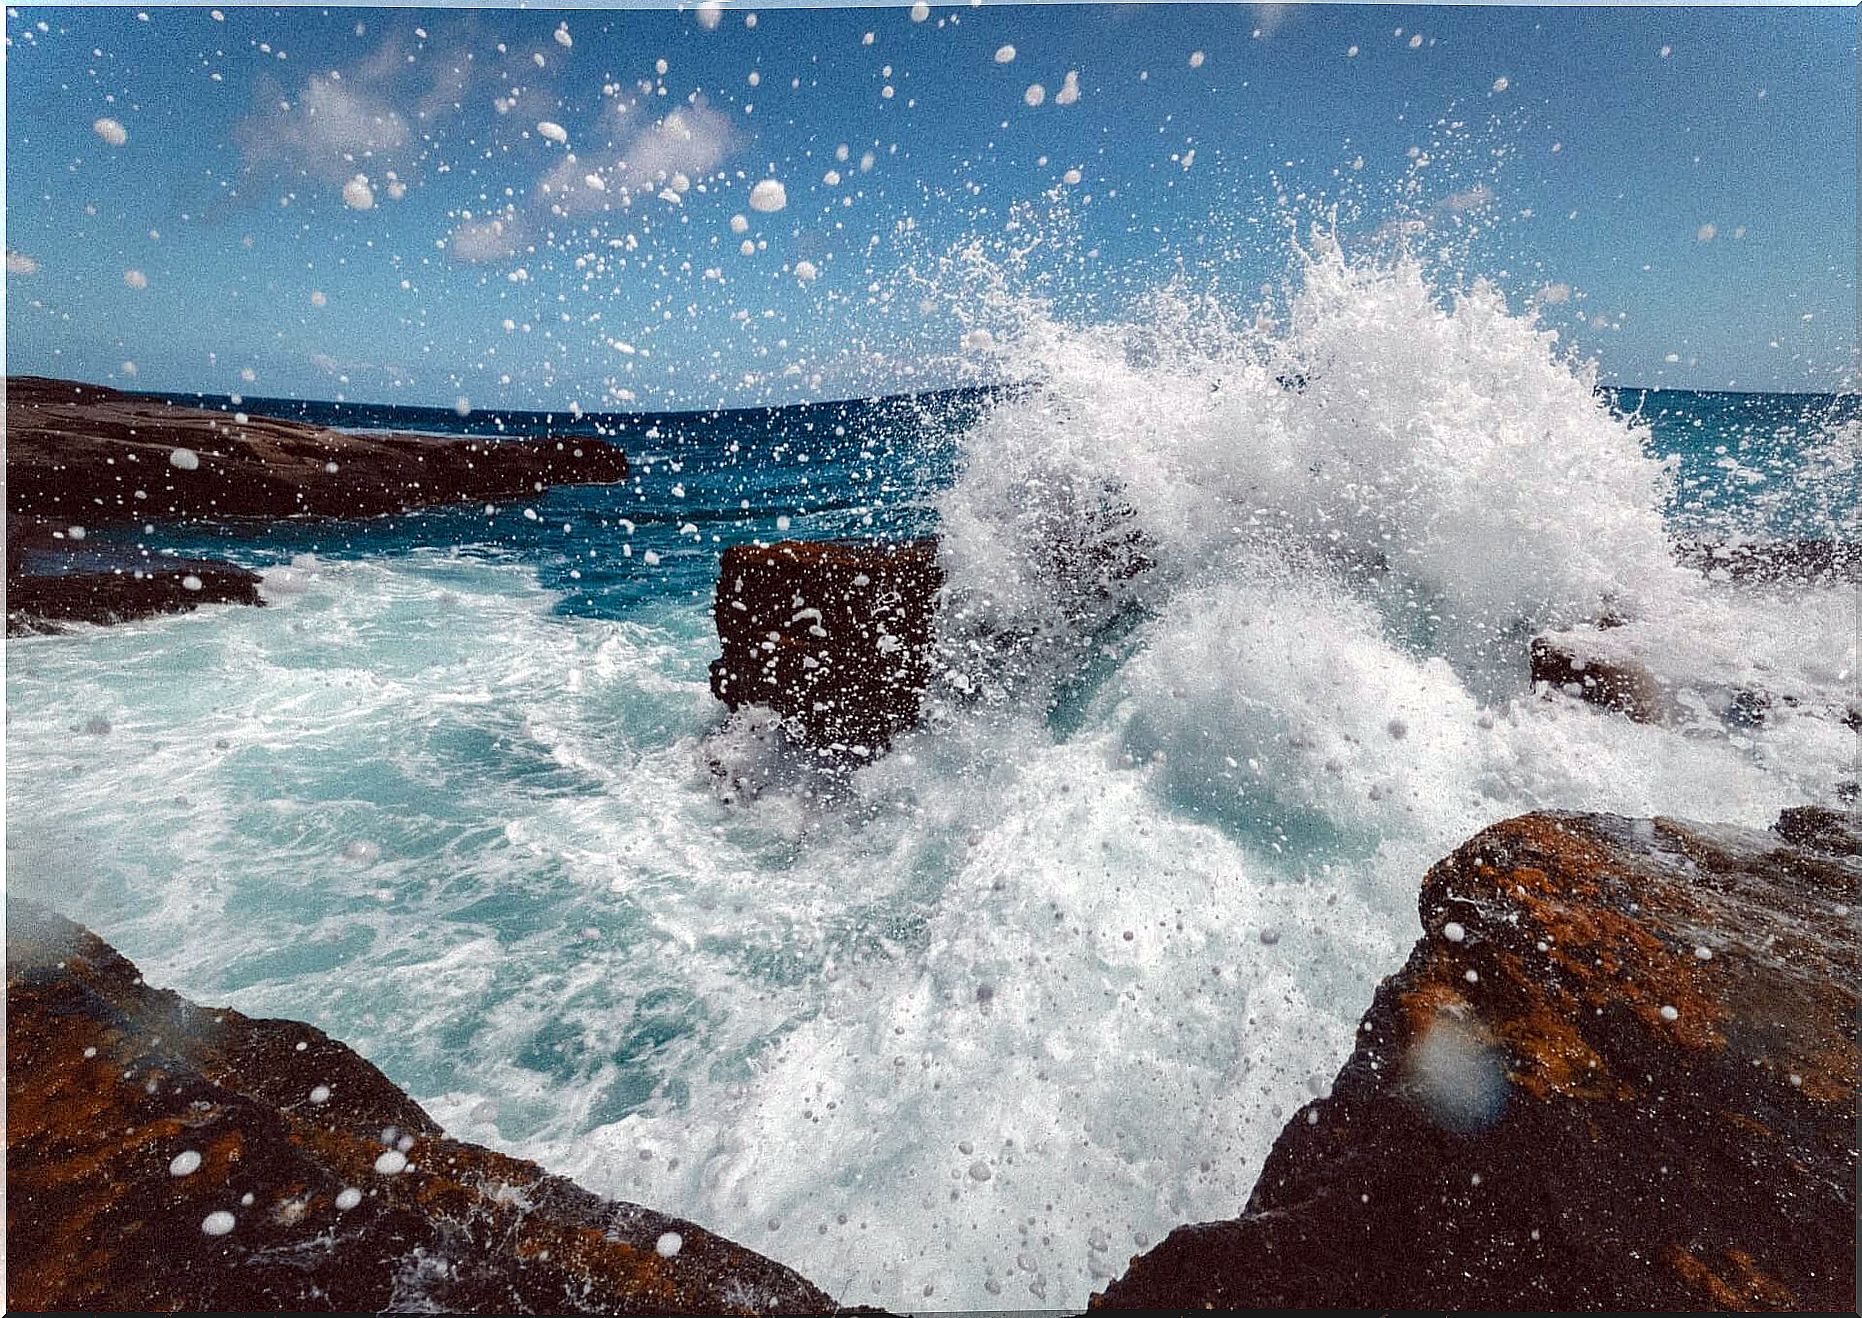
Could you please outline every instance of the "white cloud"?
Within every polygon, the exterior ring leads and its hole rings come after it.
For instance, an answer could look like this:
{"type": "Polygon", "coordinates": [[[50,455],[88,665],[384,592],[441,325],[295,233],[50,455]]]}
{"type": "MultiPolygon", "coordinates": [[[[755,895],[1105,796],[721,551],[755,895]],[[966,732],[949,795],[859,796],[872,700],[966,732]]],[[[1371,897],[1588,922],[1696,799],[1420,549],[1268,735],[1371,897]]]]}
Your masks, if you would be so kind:
{"type": "Polygon", "coordinates": [[[358,161],[392,155],[408,145],[411,134],[407,118],[386,98],[332,74],[313,75],[295,101],[279,101],[269,112],[243,120],[235,131],[249,161],[271,160],[333,183],[352,181],[358,161]]]}
{"type": "Polygon", "coordinates": [[[356,174],[343,185],[342,198],[346,206],[359,210],[372,209],[375,203],[373,191],[368,179],[363,174],[356,174]]]}
{"type": "Polygon", "coordinates": [[[448,254],[456,261],[476,263],[500,260],[513,254],[523,240],[524,232],[521,220],[511,210],[489,219],[467,220],[455,227],[447,243],[448,254]]]}
{"type": "Polygon", "coordinates": [[[128,139],[128,132],[118,120],[110,117],[100,117],[93,123],[93,130],[96,135],[109,145],[119,147],[124,145],[128,139]]]}
{"type": "Polygon", "coordinates": [[[730,118],[701,104],[672,112],[639,134],[621,155],[637,185],[642,178],[657,182],[681,172],[689,177],[703,176],[713,171],[735,145],[735,137],[730,118]]]}
{"type": "Polygon", "coordinates": [[[421,43],[420,59],[411,62],[403,40],[391,37],[354,63],[312,75],[293,93],[274,82],[262,82],[254,110],[236,125],[234,135],[249,168],[267,166],[341,188],[360,172],[388,179],[387,196],[399,200],[433,139],[433,128],[458,114],[475,80],[494,74],[489,61],[473,57],[471,26],[465,25],[443,42],[438,32],[421,43]]]}
{"type": "Polygon", "coordinates": [[[621,145],[604,152],[585,155],[566,153],[539,179],[538,195],[564,212],[595,210],[626,202],[626,193],[658,193],[669,188],[677,195],[716,170],[737,145],[737,136],[729,116],[700,103],[677,109],[629,135],[627,117],[624,111],[611,112],[611,130],[621,145]]]}
{"type": "Polygon", "coordinates": [[[1457,213],[1472,210],[1491,204],[1495,199],[1495,193],[1492,187],[1484,183],[1479,183],[1468,189],[1451,194],[1444,198],[1440,204],[1440,208],[1449,212],[1457,213]]]}
{"type": "Polygon", "coordinates": [[[5,254],[5,272],[10,275],[32,275],[39,272],[39,264],[35,259],[22,252],[8,249],[5,254]]]}

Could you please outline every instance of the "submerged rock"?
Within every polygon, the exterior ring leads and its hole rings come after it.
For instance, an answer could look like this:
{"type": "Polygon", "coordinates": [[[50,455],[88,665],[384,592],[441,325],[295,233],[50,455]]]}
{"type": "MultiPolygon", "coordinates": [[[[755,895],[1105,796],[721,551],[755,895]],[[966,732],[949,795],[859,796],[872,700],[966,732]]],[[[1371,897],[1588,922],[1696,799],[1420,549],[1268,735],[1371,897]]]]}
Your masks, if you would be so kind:
{"type": "Polygon", "coordinates": [[[935,603],[942,576],[934,540],[901,543],[795,541],[730,547],[722,557],[713,613],[723,652],[710,668],[712,691],[731,709],[757,704],[775,710],[809,745],[859,754],[883,749],[893,735],[915,723],[929,677],[935,603]]]}
{"type": "Polygon", "coordinates": [[[1857,1010],[1862,960],[1854,913],[1861,873],[1853,829],[1827,812],[1790,811],[1775,832],[1590,815],[1532,814],[1487,829],[1429,872],[1419,900],[1425,933],[1403,968],[1382,984],[1330,1095],[1306,1106],[1282,1132],[1239,1219],[1179,1228],[1093,1301],[1096,1308],[1702,1309],[1851,1309],[1855,1293],[1857,1010]]]}
{"type": "Polygon", "coordinates": [[[422,1109],[353,1051],[309,1026],[202,1007],[145,984],[135,967],[89,931],[30,903],[7,899],[7,1303],[12,1310],[198,1311],[409,1310],[503,1313],[771,1313],[835,1311],[830,1298],[786,1268],[682,1220],[599,1198],[528,1163],[446,1138],[422,1109]]]}
{"type": "Polygon", "coordinates": [[[394,434],[353,434],[286,420],[183,407],[102,387],[33,377],[9,377],[6,396],[8,512],[58,518],[86,526],[225,517],[368,516],[460,501],[527,498],[552,485],[617,483],[628,478],[628,464],[620,448],[597,439],[487,440],[394,434]]]}

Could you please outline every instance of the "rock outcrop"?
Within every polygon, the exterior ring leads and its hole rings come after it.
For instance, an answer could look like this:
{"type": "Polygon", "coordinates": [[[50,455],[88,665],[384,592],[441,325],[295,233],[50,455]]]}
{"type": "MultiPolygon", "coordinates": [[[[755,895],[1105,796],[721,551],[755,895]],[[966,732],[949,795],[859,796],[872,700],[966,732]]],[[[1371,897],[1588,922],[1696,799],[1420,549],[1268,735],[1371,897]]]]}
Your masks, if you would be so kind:
{"type": "Polygon", "coordinates": [[[1529,646],[1529,676],[1535,685],[1542,683],[1556,691],[1623,714],[1636,722],[1661,723],[1672,717],[1676,709],[1671,690],[1633,655],[1596,644],[1603,631],[1589,630],[1535,637],[1529,646]]]}
{"type": "Polygon", "coordinates": [[[795,541],[730,547],[721,560],[714,612],[723,653],[710,667],[712,692],[733,710],[745,705],[765,705],[784,717],[803,741],[818,748],[861,756],[885,747],[893,735],[915,723],[930,675],[933,617],[942,576],[934,540],[901,543],[795,541]]]}
{"type": "MultiPolygon", "coordinates": [[[[786,716],[792,730],[816,747],[879,749],[915,721],[932,668],[931,645],[942,577],[934,538],[903,544],[793,541],[730,548],[721,561],[714,613],[724,654],[711,665],[712,690],[731,708],[760,704],[786,716]]],[[[1610,622],[1534,637],[1529,648],[1530,679],[1542,691],[1562,693],[1652,724],[1710,715],[1734,726],[1762,724],[1775,707],[1799,709],[1802,693],[1755,684],[1748,675],[1700,671],[1673,672],[1648,657],[1672,645],[1672,636],[1650,643],[1637,627],[1610,622]]],[[[1129,511],[1114,501],[1097,508],[1083,534],[1055,536],[1052,567],[1056,590],[1084,610],[1115,610],[1125,584],[1144,573],[1150,562],[1142,534],[1123,525],[1129,511]]],[[[1801,541],[1736,544],[1684,540],[1675,547],[1678,560],[1719,577],[1750,583],[1823,583],[1862,577],[1862,549],[1842,543],[1801,541]]],[[[1382,570],[1379,561],[1349,563],[1352,571],[1382,570]]],[[[1806,710],[1814,716],[1844,717],[1844,711],[1806,710]]]]}
{"type": "Polygon", "coordinates": [[[310,1026],[203,1007],[146,985],[134,966],[90,932],[30,903],[7,900],[7,1302],[11,1310],[427,1312],[755,1314],[834,1311],[830,1298],[787,1269],[698,1227],[630,1204],[607,1202],[530,1164],[444,1137],[428,1114],[355,1053],[310,1026]]]}
{"type": "Polygon", "coordinates": [[[1333,1090],[1298,1113],[1277,1141],[1240,1219],[1177,1229],[1093,1301],[1098,1308],[1364,1308],[1538,1311],[1759,1309],[1851,1311],[1855,1297],[1857,1011],[1862,965],[1854,908],[1862,875],[1853,820],[1815,809],[1788,812],[1773,832],[1599,816],[1533,814],[1485,830],[1429,872],[1420,897],[1425,933],[1404,967],[1381,986],[1333,1090]]]}
{"type": "Polygon", "coordinates": [[[206,603],[262,605],[259,574],[222,560],[156,556],[123,546],[91,547],[88,542],[65,540],[65,532],[24,523],[25,519],[9,518],[7,532],[6,591],[7,635],[60,630],[65,623],[111,624],[160,614],[191,611],[206,603]]]}
{"type": "Polygon", "coordinates": [[[1730,542],[1701,539],[1685,539],[1676,544],[1677,561],[1720,579],[1756,582],[1825,582],[1862,580],[1862,544],[1826,540],[1775,540],[1730,542]]]}
{"type": "Polygon", "coordinates": [[[393,434],[352,434],[291,421],[183,407],[98,386],[30,377],[10,377],[6,393],[6,468],[9,513],[54,518],[82,527],[231,517],[368,516],[454,502],[527,498],[552,485],[617,483],[628,478],[628,464],[620,448],[596,439],[486,440],[393,434]]]}

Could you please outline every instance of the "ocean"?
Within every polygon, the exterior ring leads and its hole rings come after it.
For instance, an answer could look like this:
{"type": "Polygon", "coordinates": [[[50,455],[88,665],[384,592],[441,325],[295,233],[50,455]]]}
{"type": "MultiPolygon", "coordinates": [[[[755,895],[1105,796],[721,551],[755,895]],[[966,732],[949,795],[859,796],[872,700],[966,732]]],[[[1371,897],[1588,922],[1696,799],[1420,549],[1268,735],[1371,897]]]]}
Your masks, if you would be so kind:
{"type": "Polygon", "coordinates": [[[613,417],[179,399],[358,428],[615,438],[635,463],[630,484],[365,521],[128,530],[152,549],[223,556],[264,570],[267,609],[224,609],[7,643],[8,884],[99,930],[161,984],[200,1000],[316,1023],[378,1065],[456,1135],[531,1158],[598,1191],[685,1216],[795,1267],[841,1300],[926,1309],[1073,1308],[1174,1225],[1235,1214],[1285,1118],[1335,1074],[1377,982],[1401,963],[1418,932],[1414,892],[1427,865],[1488,822],[1547,806],[1768,825],[1782,805],[1834,800],[1855,774],[1856,587],[1719,582],[1672,564],[1670,540],[1855,539],[1856,397],[1611,390],[1483,289],[1438,294],[1415,267],[1319,252],[1278,328],[1196,325],[1191,310],[1160,305],[1122,324],[1068,325],[1029,310],[1000,347],[999,387],[758,411],[613,417]],[[710,697],[711,591],[725,545],[788,537],[936,535],[950,582],[926,723],[857,773],[826,767],[710,697]],[[1670,725],[1644,725],[1527,684],[1525,643],[1538,631],[1586,624],[1607,603],[1659,660],[1794,697],[1756,728],[1692,704],[1670,725]],[[1117,590],[1069,571],[1060,544],[1135,557],[1117,590]]]}

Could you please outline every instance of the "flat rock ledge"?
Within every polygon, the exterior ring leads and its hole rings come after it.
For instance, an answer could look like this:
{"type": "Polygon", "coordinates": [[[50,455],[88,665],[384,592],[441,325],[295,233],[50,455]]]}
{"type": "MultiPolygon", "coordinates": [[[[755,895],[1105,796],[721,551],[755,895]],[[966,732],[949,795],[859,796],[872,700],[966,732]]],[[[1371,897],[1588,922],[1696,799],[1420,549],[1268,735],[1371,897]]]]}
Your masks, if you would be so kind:
{"type": "Polygon", "coordinates": [[[90,548],[87,542],[66,540],[65,532],[28,519],[8,517],[5,596],[7,635],[62,631],[70,623],[107,625],[163,614],[192,611],[204,604],[262,605],[259,574],[226,561],[145,555],[125,546],[90,548]]]}
{"type": "Polygon", "coordinates": [[[1424,933],[1405,966],[1381,985],[1333,1090],[1298,1112],[1279,1138],[1239,1219],[1178,1228],[1092,1301],[1095,1308],[1315,1308],[1540,1311],[1743,1309],[1852,1312],[1855,1300],[1857,1011],[1862,965],[1856,918],[1862,832],[1851,815],[1805,806],[1768,831],[1597,815],[1534,813],[1488,828],[1430,870],[1419,897],[1424,933]]]}
{"type": "Polygon", "coordinates": [[[616,484],[629,478],[629,467],[620,447],[592,438],[489,440],[401,434],[352,434],[293,421],[183,407],[98,386],[34,377],[9,377],[6,386],[6,475],[9,513],[58,519],[82,527],[223,518],[350,517],[395,513],[454,502],[529,498],[552,485],[616,484]]]}
{"type": "Polygon", "coordinates": [[[838,1312],[830,1298],[788,1269],[691,1224],[630,1204],[605,1201],[531,1164],[446,1138],[421,1108],[351,1050],[308,1025],[207,1008],[146,985],[134,966],[89,931],[29,902],[7,899],[7,1304],[11,1310],[749,1314],[838,1312]]]}
{"type": "Polygon", "coordinates": [[[821,750],[859,757],[879,752],[896,733],[915,725],[929,680],[936,595],[943,581],[934,539],[899,542],[794,541],[729,547],[721,560],[713,612],[723,653],[710,667],[711,689],[732,711],[746,705],[766,706],[782,716],[803,741],[821,750]]]}

